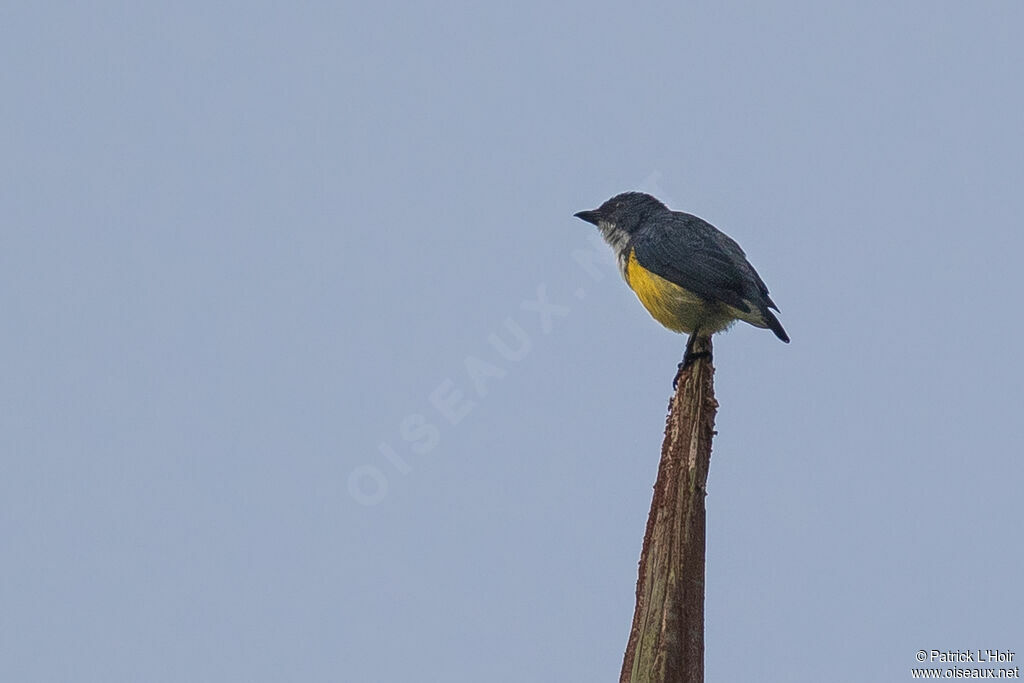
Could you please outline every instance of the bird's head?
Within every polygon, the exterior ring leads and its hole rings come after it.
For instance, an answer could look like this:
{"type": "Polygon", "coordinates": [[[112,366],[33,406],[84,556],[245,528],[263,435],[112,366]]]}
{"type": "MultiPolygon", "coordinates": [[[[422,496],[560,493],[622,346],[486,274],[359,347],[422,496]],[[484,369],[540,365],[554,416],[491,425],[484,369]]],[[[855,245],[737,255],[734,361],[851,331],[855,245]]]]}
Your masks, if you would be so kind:
{"type": "Polygon", "coordinates": [[[628,235],[633,234],[643,223],[649,217],[669,210],[664,204],[653,196],[639,192],[627,192],[618,195],[606,201],[597,209],[576,213],[575,216],[599,227],[606,235],[610,230],[621,231],[628,235]]]}

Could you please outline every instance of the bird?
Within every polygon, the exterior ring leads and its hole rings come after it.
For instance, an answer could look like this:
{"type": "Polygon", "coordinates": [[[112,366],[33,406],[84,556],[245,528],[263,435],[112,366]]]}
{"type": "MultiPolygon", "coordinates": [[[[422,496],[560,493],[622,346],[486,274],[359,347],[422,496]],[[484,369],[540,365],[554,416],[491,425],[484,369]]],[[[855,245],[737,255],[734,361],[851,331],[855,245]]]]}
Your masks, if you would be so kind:
{"type": "Polygon", "coordinates": [[[615,252],[622,277],[654,319],[670,330],[689,335],[679,373],[690,366],[697,358],[709,356],[708,352],[695,353],[694,349],[697,338],[709,338],[740,320],[759,328],[769,329],[784,343],[791,341],[774,312],[779,311],[763,281],[738,243],[706,221],[694,215],[670,209],[657,198],[643,192],[625,192],[612,197],[596,209],[578,212],[575,217],[597,226],[605,241],[615,252]]]}

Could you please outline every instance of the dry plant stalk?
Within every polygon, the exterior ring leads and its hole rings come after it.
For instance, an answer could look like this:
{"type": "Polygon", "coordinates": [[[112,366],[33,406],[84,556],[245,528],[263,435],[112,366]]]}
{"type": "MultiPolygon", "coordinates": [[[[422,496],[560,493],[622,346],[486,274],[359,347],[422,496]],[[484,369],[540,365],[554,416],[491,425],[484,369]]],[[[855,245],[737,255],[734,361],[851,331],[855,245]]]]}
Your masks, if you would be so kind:
{"type": "Polygon", "coordinates": [[[707,480],[717,403],[714,396],[710,339],[696,339],[693,352],[708,352],[680,373],[676,392],[670,402],[660,464],[640,559],[634,616],[619,683],[702,683],[704,679],[705,501],[707,480]]]}

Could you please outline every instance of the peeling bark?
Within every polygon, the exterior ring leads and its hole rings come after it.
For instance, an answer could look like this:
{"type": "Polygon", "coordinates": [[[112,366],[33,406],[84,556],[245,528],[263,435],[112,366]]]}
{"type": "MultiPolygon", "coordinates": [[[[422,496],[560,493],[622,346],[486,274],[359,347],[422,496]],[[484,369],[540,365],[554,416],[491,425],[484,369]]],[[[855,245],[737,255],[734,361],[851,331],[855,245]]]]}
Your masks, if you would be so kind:
{"type": "Polygon", "coordinates": [[[703,683],[704,674],[705,495],[717,403],[714,397],[710,339],[697,339],[693,350],[697,353],[707,350],[708,356],[699,358],[679,375],[677,390],[670,402],[660,463],[639,564],[635,611],[619,683],[703,683]]]}

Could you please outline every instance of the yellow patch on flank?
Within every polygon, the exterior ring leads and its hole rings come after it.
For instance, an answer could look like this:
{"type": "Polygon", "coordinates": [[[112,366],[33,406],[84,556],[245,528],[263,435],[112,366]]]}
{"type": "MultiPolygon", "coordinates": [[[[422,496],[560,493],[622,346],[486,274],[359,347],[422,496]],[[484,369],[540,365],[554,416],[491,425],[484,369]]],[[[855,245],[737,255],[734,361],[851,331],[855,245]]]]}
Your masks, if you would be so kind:
{"type": "Polygon", "coordinates": [[[712,332],[722,329],[728,325],[733,317],[710,305],[698,296],[646,269],[636,259],[635,250],[631,250],[625,269],[626,281],[644,306],[653,317],[664,326],[674,331],[689,333],[699,326],[702,331],[712,332]]]}

